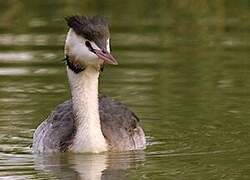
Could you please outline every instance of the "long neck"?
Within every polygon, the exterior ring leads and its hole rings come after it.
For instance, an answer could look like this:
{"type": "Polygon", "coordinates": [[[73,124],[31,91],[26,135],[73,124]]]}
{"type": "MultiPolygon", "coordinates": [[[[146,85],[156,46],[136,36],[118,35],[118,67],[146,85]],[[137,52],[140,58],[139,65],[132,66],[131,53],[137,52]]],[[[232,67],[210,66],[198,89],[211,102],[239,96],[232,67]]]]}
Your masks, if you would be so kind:
{"type": "Polygon", "coordinates": [[[101,128],[99,113],[98,106],[98,82],[99,72],[94,68],[90,66],[83,71],[77,74],[68,68],[67,69],[68,76],[71,90],[73,106],[73,110],[75,117],[76,134],[70,149],[75,152],[101,152],[107,150],[107,145],[104,137],[102,133],[101,128]]]}

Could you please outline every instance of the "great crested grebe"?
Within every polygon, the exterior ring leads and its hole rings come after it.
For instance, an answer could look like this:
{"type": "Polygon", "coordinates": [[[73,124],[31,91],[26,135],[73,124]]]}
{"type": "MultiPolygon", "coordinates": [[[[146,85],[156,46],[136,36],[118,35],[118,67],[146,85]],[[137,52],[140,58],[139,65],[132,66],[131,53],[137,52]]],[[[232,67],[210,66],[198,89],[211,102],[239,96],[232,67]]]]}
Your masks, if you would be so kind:
{"type": "Polygon", "coordinates": [[[72,98],[57,106],[55,110],[49,116],[45,121],[41,123],[34,133],[33,142],[33,152],[38,153],[63,152],[67,151],[77,153],[90,152],[97,153],[105,151],[124,151],[141,149],[145,149],[146,145],[145,136],[143,130],[139,124],[139,120],[136,115],[132,112],[124,105],[104,95],[98,95],[98,80],[99,74],[102,69],[104,64],[118,64],[114,57],[110,53],[110,36],[107,22],[103,17],[97,16],[92,17],[78,16],[73,16],[66,18],[69,29],[65,43],[65,55],[66,67],[72,98]]]}

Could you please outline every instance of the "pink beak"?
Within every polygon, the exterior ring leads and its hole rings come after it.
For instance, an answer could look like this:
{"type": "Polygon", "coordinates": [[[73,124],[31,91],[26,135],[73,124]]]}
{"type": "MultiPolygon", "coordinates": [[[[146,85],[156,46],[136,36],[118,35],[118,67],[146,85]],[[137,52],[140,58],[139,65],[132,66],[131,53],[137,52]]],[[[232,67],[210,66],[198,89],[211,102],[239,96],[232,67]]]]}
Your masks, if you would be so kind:
{"type": "Polygon", "coordinates": [[[100,50],[94,49],[95,54],[107,64],[118,65],[118,62],[117,61],[110,53],[105,50],[100,50]]]}

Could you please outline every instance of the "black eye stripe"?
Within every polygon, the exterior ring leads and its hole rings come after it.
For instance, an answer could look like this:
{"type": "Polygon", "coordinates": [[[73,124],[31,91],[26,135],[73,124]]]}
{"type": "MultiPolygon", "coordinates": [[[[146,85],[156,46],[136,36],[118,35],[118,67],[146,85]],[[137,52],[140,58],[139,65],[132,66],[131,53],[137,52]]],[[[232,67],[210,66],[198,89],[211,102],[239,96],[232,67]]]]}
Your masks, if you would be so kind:
{"type": "Polygon", "coordinates": [[[86,41],[85,44],[88,49],[92,52],[94,52],[94,51],[93,47],[92,47],[90,42],[88,41],[86,41]]]}

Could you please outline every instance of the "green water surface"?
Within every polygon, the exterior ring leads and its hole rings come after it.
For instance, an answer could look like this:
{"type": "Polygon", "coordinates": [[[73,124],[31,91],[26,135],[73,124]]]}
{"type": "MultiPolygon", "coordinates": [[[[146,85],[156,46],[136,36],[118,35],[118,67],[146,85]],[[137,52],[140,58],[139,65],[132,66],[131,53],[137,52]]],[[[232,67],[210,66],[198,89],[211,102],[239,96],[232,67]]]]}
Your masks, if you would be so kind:
{"type": "Polygon", "coordinates": [[[136,0],[130,1],[102,0],[22,0],[1,0],[0,5],[0,166],[0,179],[103,179],[113,180],[126,179],[166,179],[175,180],[250,179],[250,37],[250,0],[203,0],[136,0]],[[100,91],[128,105],[140,118],[147,136],[148,148],[142,152],[107,153],[99,154],[81,154],[33,155],[29,146],[32,141],[32,135],[35,129],[57,105],[70,97],[63,59],[63,46],[67,28],[63,17],[76,14],[91,15],[99,14],[105,15],[111,24],[112,53],[119,61],[119,66],[106,66],[100,80],[100,91]]]}

